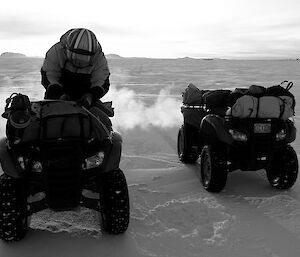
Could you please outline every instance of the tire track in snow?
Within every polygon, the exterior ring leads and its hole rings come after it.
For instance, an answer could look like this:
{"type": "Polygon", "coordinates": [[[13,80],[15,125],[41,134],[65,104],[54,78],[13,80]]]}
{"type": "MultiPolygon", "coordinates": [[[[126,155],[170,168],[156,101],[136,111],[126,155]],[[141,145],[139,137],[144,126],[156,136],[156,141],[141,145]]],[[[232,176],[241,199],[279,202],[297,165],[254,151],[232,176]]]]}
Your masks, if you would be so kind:
{"type": "Polygon", "coordinates": [[[239,206],[234,208],[230,207],[232,213],[236,213],[237,220],[239,225],[238,231],[245,231],[244,240],[245,242],[257,239],[259,239],[258,244],[264,244],[274,256],[290,257],[294,257],[298,255],[300,251],[299,241],[299,237],[285,226],[272,218],[265,212],[259,208],[253,208],[253,199],[249,198],[244,198],[243,200],[239,200],[239,206]],[[285,249],[289,249],[288,253],[285,249]],[[240,205],[244,205],[241,207],[240,205]]]}
{"type": "MultiPolygon", "coordinates": [[[[131,232],[141,252],[148,256],[198,256],[203,251],[200,249],[214,245],[221,245],[226,241],[224,234],[228,227],[233,217],[225,212],[223,207],[215,201],[213,197],[202,196],[198,194],[190,196],[177,198],[173,198],[155,204],[151,207],[148,202],[145,194],[163,194],[166,192],[155,192],[151,190],[140,192],[138,185],[136,189],[140,194],[135,194],[135,198],[133,204],[131,219],[133,224],[131,232]],[[174,245],[181,246],[175,248],[174,245]]],[[[140,185],[144,188],[147,188],[147,185],[140,185]]]]}
{"type": "MultiPolygon", "coordinates": [[[[255,193],[253,190],[249,193],[239,192],[232,188],[225,188],[225,191],[215,196],[226,206],[226,207],[232,215],[236,215],[238,228],[236,233],[238,234],[238,231],[245,231],[245,233],[242,240],[236,240],[233,236],[233,250],[237,244],[246,244],[247,241],[256,240],[258,245],[264,245],[270,254],[272,256],[293,257],[298,256],[300,249],[299,241],[300,239],[300,215],[300,204],[298,200],[282,192],[281,194],[272,194],[273,190],[266,196],[259,196],[260,192],[255,193]],[[230,194],[226,192],[228,190],[230,194]]],[[[257,172],[258,175],[265,178],[261,173],[262,171],[257,172]]]]}
{"type": "MultiPolygon", "coordinates": [[[[286,191],[278,195],[273,192],[278,192],[271,188],[269,192],[264,188],[257,192],[247,184],[247,192],[236,191],[244,188],[239,185],[235,188],[228,183],[224,191],[218,194],[212,194],[205,191],[204,192],[214,196],[218,202],[226,208],[227,213],[236,217],[236,220],[230,231],[232,235],[227,239],[228,247],[234,252],[240,252],[235,249],[244,247],[246,252],[248,250],[249,255],[245,254],[244,256],[251,256],[256,251],[265,252],[261,255],[255,256],[268,256],[293,257],[298,256],[300,249],[299,241],[300,237],[300,204],[299,197],[294,197],[294,194],[288,195],[286,191]],[[269,196],[260,197],[260,195],[267,194],[269,196]],[[258,194],[258,197],[251,197],[258,194]],[[240,232],[245,230],[245,234],[240,232]],[[280,219],[285,218],[284,222],[280,219]],[[255,244],[251,243],[255,240],[255,244]],[[274,209],[269,210],[271,207],[274,209]]],[[[263,170],[255,172],[268,183],[265,173],[263,170]]],[[[199,177],[199,171],[195,168],[195,174],[199,177]]],[[[253,186],[257,186],[257,182],[252,179],[253,186]]],[[[247,179],[252,177],[247,177],[245,173],[247,179]]],[[[247,182],[246,180],[241,183],[247,182]]],[[[188,167],[191,168],[190,164],[188,167]]]]}
{"type": "Polygon", "coordinates": [[[167,159],[171,156],[168,155],[164,157],[163,155],[158,155],[160,156],[154,155],[134,155],[124,154],[121,156],[128,158],[141,158],[150,160],[154,161],[167,163],[170,164],[182,164],[178,161],[180,160],[175,160],[174,156],[172,156],[174,160],[169,160],[167,159]]]}

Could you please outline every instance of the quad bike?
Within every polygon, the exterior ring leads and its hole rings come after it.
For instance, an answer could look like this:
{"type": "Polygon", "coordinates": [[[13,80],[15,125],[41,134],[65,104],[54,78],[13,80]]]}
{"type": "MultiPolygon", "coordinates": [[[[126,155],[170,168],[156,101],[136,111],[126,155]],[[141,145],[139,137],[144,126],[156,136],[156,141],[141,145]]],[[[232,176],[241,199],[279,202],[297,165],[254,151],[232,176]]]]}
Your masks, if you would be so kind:
{"type": "Polygon", "coordinates": [[[0,141],[0,159],[3,172],[0,178],[0,238],[5,241],[19,241],[25,236],[29,226],[29,219],[32,214],[47,208],[57,211],[71,210],[81,206],[95,210],[101,214],[101,225],[104,231],[113,234],[120,234],[127,230],[129,223],[129,197],[126,179],[123,172],[119,167],[121,155],[121,135],[116,132],[108,131],[103,124],[96,116],[74,102],[57,100],[47,100],[31,102],[23,96],[19,94],[8,99],[4,117],[7,118],[6,137],[0,141]]]}
{"type": "Polygon", "coordinates": [[[292,187],[296,181],[298,173],[298,161],[296,152],[290,144],[296,139],[296,129],[292,119],[268,118],[259,118],[255,117],[243,118],[238,118],[228,114],[228,107],[207,108],[207,104],[203,103],[197,106],[190,106],[184,103],[182,107],[182,112],[184,116],[184,123],[179,130],[177,143],[178,147],[178,155],[180,160],[185,163],[195,163],[200,155],[200,171],[202,184],[205,189],[210,192],[219,192],[223,190],[226,184],[228,173],[238,169],[247,171],[254,170],[265,169],[268,180],[271,186],[277,189],[288,189],[292,187]],[[198,123],[191,122],[189,115],[194,117],[198,123]]]}

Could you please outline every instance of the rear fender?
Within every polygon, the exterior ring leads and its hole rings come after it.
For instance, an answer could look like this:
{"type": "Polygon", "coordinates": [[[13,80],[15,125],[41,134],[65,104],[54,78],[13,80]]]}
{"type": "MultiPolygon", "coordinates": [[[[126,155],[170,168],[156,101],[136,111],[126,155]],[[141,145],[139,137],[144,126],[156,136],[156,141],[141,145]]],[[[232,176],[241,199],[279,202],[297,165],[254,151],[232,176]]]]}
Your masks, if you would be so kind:
{"type": "Polygon", "coordinates": [[[233,140],[231,136],[228,131],[229,131],[228,127],[225,123],[223,118],[217,115],[216,115],[211,114],[204,117],[200,125],[200,137],[202,141],[205,141],[202,143],[210,143],[208,144],[215,143],[225,143],[231,145],[233,144],[233,140]]]}
{"type": "Polygon", "coordinates": [[[3,172],[8,175],[15,178],[19,178],[23,177],[21,175],[22,172],[19,166],[18,168],[15,163],[13,158],[9,152],[6,143],[6,138],[2,138],[1,140],[0,138],[0,161],[3,172]]]}

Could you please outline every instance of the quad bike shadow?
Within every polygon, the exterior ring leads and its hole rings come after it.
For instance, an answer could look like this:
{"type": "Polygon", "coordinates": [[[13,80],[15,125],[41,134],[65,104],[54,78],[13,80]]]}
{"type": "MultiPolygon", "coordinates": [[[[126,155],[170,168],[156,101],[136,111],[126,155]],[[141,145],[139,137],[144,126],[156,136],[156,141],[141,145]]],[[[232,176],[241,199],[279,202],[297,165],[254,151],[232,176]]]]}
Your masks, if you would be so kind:
{"type": "Polygon", "coordinates": [[[0,140],[0,159],[3,173],[0,178],[0,238],[5,241],[18,241],[25,237],[29,226],[29,218],[32,214],[47,208],[57,211],[71,210],[81,206],[92,209],[100,213],[102,229],[108,233],[113,234],[125,233],[129,224],[129,197],[127,183],[123,171],[119,168],[122,146],[122,139],[120,133],[113,131],[109,131],[106,127],[93,113],[71,101],[49,100],[30,102],[27,96],[17,94],[8,98],[6,109],[3,117],[7,118],[6,133],[7,137],[0,140]]]}

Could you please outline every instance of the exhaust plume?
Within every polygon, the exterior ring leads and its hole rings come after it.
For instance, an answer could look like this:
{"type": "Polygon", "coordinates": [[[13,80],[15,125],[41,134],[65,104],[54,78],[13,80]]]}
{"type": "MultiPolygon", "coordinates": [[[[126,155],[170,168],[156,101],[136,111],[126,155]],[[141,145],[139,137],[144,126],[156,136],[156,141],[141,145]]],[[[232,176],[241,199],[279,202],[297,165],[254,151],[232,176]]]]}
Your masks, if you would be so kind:
{"type": "Polygon", "coordinates": [[[103,101],[113,101],[113,106],[115,109],[115,117],[111,118],[114,128],[127,129],[132,129],[136,127],[139,127],[144,129],[150,126],[154,126],[164,128],[168,128],[178,126],[182,121],[182,115],[180,111],[181,101],[182,100],[170,94],[169,88],[165,88],[160,91],[158,95],[151,95],[154,99],[152,100],[153,104],[149,106],[142,100],[142,96],[127,88],[115,89],[117,88],[111,88],[106,97],[104,97],[103,101]]]}

